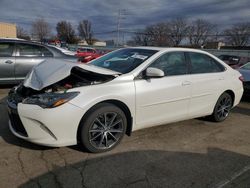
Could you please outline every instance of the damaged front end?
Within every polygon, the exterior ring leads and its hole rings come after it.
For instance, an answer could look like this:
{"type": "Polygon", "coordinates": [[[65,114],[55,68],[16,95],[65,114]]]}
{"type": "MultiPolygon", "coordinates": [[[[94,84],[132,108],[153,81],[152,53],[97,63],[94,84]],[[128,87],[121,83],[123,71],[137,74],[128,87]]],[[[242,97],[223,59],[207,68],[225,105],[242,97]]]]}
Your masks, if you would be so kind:
{"type": "Polygon", "coordinates": [[[77,96],[80,92],[70,92],[70,88],[71,89],[78,87],[100,84],[107,82],[115,78],[115,75],[104,75],[97,73],[87,71],[76,66],[71,69],[70,75],[55,83],[45,87],[40,90],[36,90],[36,89],[25,86],[25,84],[21,84],[18,86],[13,88],[9,93],[8,102],[12,102],[16,105],[21,102],[25,104],[32,104],[37,105],[43,108],[51,108],[59,106],[67,102],[77,96]]]}
{"type": "MultiPolygon", "coordinates": [[[[23,110],[25,104],[34,105],[34,109],[39,109],[38,106],[44,109],[51,109],[57,107],[66,103],[76,97],[80,93],[73,88],[102,84],[112,80],[118,76],[117,72],[107,70],[92,66],[66,62],[53,61],[51,62],[44,62],[34,67],[30,73],[27,76],[23,83],[11,89],[8,96],[7,103],[9,117],[10,123],[9,121],[10,130],[17,136],[24,139],[31,139],[29,133],[23,123],[23,121],[28,121],[31,125],[35,124],[40,126],[30,126],[31,132],[37,132],[40,128],[44,130],[54,139],[57,140],[57,138],[43,122],[39,118],[39,114],[34,113],[34,120],[29,114],[23,115],[23,113],[28,113],[23,110]]],[[[45,114],[50,112],[40,109],[45,114]]],[[[74,108],[74,112],[78,112],[78,108],[74,108]]],[[[33,140],[33,142],[39,143],[39,141],[33,140]]],[[[27,105],[25,109],[30,109],[27,105]]],[[[45,137],[46,139],[46,132],[45,137]]]]}
{"type": "Polygon", "coordinates": [[[43,108],[51,108],[59,106],[67,102],[77,96],[80,92],[73,92],[69,90],[71,89],[79,87],[101,84],[110,81],[116,77],[117,77],[119,73],[97,67],[75,63],[63,62],[56,60],[51,61],[53,62],[46,61],[34,67],[30,73],[27,76],[23,83],[18,86],[14,87],[9,93],[8,100],[9,108],[17,109],[18,103],[29,104],[37,105],[43,108]]]}

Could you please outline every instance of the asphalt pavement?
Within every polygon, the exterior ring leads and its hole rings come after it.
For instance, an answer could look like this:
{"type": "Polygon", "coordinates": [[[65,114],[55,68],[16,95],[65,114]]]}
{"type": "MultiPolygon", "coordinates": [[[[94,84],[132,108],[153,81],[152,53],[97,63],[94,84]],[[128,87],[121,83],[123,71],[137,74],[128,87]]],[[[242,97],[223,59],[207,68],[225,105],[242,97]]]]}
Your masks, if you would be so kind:
{"type": "Polygon", "coordinates": [[[8,128],[8,119],[6,107],[6,96],[9,88],[0,89],[0,188],[25,187],[67,188],[84,187],[96,187],[100,188],[105,187],[141,187],[198,188],[209,187],[220,188],[250,188],[250,100],[246,99],[239,104],[232,112],[227,120],[221,123],[215,123],[202,119],[194,119],[151,128],[134,132],[130,138],[126,136],[119,146],[112,151],[101,154],[91,154],[84,151],[78,146],[55,148],[42,147],[19,139],[12,135],[8,128]]]}

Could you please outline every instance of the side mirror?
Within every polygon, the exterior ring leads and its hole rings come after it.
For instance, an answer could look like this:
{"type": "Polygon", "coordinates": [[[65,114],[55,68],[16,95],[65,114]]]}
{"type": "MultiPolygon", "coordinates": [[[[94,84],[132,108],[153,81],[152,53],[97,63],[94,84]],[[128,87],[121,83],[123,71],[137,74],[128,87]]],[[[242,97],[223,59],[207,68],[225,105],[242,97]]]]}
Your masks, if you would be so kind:
{"type": "Polygon", "coordinates": [[[159,78],[164,77],[164,72],[161,70],[157,68],[150,67],[145,70],[145,74],[146,78],[159,78]]]}

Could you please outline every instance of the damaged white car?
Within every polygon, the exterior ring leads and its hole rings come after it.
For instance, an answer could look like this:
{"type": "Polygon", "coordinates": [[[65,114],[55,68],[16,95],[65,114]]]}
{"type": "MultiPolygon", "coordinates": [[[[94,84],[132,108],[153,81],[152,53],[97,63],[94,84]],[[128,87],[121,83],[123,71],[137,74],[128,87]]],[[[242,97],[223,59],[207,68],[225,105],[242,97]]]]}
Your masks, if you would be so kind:
{"type": "Polygon", "coordinates": [[[162,48],[145,47],[141,48],[127,48],[114,51],[87,64],[78,64],[53,60],[53,62],[44,62],[36,66],[27,76],[24,82],[10,91],[8,99],[8,105],[10,121],[9,123],[10,129],[16,136],[31,142],[48,146],[63,146],[74,145],[79,143],[91,152],[102,152],[114,148],[121,140],[125,134],[130,135],[132,131],[154,126],[198,117],[207,116],[218,122],[226,119],[232,107],[238,104],[242,96],[243,91],[241,75],[213,55],[198,50],[175,48],[162,48]]]}

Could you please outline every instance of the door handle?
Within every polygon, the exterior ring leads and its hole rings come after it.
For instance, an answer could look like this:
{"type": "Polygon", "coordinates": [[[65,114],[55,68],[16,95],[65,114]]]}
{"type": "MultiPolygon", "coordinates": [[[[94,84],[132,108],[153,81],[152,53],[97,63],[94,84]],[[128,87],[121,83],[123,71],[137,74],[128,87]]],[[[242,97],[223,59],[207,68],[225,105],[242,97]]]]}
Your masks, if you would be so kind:
{"type": "Polygon", "coordinates": [[[182,86],[186,86],[191,85],[191,82],[189,81],[184,81],[183,83],[182,81],[182,86]]]}
{"type": "Polygon", "coordinates": [[[7,64],[12,64],[14,62],[10,60],[8,60],[4,62],[7,64]]]}

